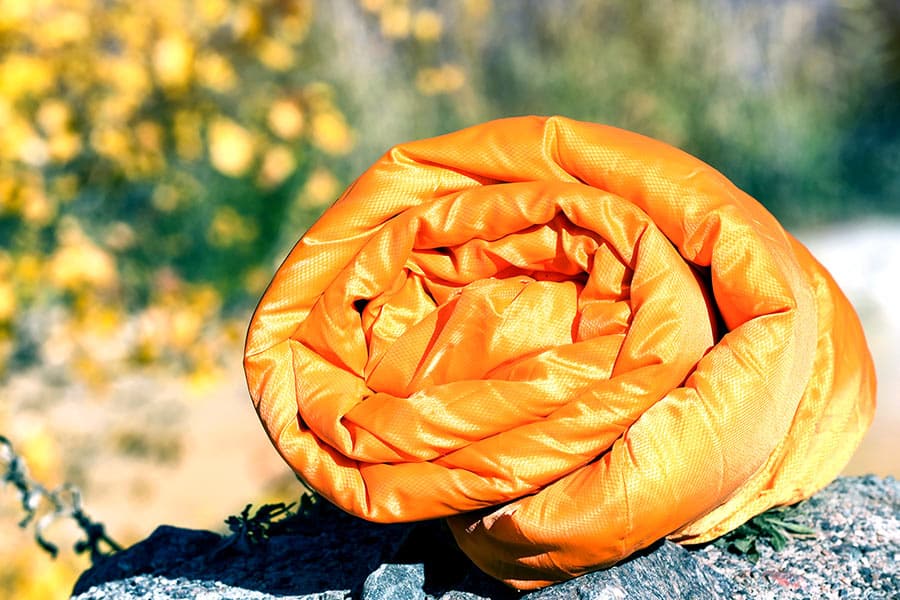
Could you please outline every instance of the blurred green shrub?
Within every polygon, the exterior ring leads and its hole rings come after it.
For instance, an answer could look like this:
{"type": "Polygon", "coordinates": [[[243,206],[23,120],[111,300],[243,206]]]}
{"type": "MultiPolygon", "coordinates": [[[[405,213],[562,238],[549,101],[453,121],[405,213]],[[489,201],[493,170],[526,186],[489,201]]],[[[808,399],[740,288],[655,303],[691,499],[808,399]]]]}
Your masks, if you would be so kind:
{"type": "Polygon", "coordinates": [[[112,359],[152,362],[168,354],[187,358],[192,367],[210,359],[197,342],[206,323],[235,304],[244,309],[266,284],[282,225],[302,227],[337,193],[337,184],[327,167],[327,158],[347,154],[353,147],[352,134],[328,84],[311,77],[304,64],[314,56],[307,41],[313,3],[305,1],[162,0],[150,3],[81,0],[3,1],[0,5],[0,325],[7,357],[26,362],[37,359],[61,363],[82,363],[84,374],[100,378],[112,359]],[[64,314],[55,320],[45,313],[52,306],[62,307],[64,314]]]}
{"type": "Polygon", "coordinates": [[[434,2],[429,0],[161,0],[151,3],[79,0],[0,0],[0,365],[41,362],[75,367],[86,379],[102,381],[114,361],[148,364],[171,358],[191,371],[208,370],[221,339],[207,327],[229,313],[239,318],[226,336],[238,340],[248,308],[264,287],[278,259],[340,189],[390,145],[501,116],[554,113],[613,124],[666,140],[712,163],[790,224],[821,222],[869,211],[896,212],[900,207],[900,12],[891,0],[780,1],[692,0],[613,2],[547,0],[434,2]]]}

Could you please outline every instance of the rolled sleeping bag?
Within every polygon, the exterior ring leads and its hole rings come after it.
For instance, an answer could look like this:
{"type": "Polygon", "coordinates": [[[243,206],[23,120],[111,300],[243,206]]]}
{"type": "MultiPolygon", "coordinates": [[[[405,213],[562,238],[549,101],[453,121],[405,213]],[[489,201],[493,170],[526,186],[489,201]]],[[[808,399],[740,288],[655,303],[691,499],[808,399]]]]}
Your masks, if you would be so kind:
{"type": "Polygon", "coordinates": [[[377,522],[401,522],[446,517],[458,545],[480,569],[518,589],[534,589],[611,565],[663,538],[691,544],[712,540],[771,507],[798,502],[829,483],[846,464],[873,418],[875,390],[873,365],[857,315],[828,273],[760,204],[707,164],[669,145],[621,129],[555,117],[521,117],[494,121],[442,136],[395,146],[361,175],[301,238],[274,276],[251,321],[246,345],[245,367],[249,391],[262,423],[281,456],[310,487],[349,513],[377,522]]]}

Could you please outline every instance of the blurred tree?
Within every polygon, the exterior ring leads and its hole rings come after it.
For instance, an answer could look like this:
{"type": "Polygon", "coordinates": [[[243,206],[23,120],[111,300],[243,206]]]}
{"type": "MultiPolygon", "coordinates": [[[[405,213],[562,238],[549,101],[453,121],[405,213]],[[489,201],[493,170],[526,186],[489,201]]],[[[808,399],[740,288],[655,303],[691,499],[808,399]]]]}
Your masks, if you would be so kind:
{"type": "Polygon", "coordinates": [[[854,183],[856,194],[848,198],[851,210],[876,210],[882,212],[897,212],[900,207],[900,4],[892,0],[867,0],[862,2],[844,2],[840,31],[844,42],[843,60],[852,63],[857,95],[854,104],[854,110],[843,116],[842,123],[844,130],[840,146],[841,160],[840,178],[854,183]]]}

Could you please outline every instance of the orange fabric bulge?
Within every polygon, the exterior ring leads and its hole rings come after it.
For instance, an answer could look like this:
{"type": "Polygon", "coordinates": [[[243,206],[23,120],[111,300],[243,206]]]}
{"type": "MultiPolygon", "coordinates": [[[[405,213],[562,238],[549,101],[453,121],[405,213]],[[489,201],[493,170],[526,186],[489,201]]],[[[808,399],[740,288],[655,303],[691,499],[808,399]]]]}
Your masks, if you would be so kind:
{"type": "Polygon", "coordinates": [[[249,390],[263,424],[283,458],[309,485],[341,508],[366,519],[389,522],[447,517],[459,545],[481,569],[517,588],[532,589],[610,565],[663,537],[691,543],[714,539],[769,507],[801,500],[828,483],[846,464],[872,419],[875,389],[872,363],[856,314],[828,274],[764,208],[708,165],[663,143],[621,129],[558,118],[526,117],[501,120],[394,148],[363,174],[300,240],[275,275],[250,324],[245,361],[249,390]]]}

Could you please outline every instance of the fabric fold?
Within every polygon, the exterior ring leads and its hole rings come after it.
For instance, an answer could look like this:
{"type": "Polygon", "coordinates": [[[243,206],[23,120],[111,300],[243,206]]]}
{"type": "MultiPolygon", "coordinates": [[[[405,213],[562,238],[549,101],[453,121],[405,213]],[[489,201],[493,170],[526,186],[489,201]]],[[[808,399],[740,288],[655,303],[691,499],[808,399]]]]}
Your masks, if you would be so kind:
{"type": "Polygon", "coordinates": [[[610,565],[664,537],[691,544],[716,538],[772,506],[797,502],[829,483],[845,465],[873,418],[875,389],[874,370],[858,317],[826,270],[756,201],[700,160],[661,142],[615,128],[556,117],[523,117],[494,121],[446,135],[396,146],[365,172],[301,238],[274,276],[251,321],[244,355],[248,387],[263,424],[283,458],[311,487],[348,512],[373,521],[392,522],[446,517],[459,545],[481,569],[519,589],[533,589],[610,565]]]}

